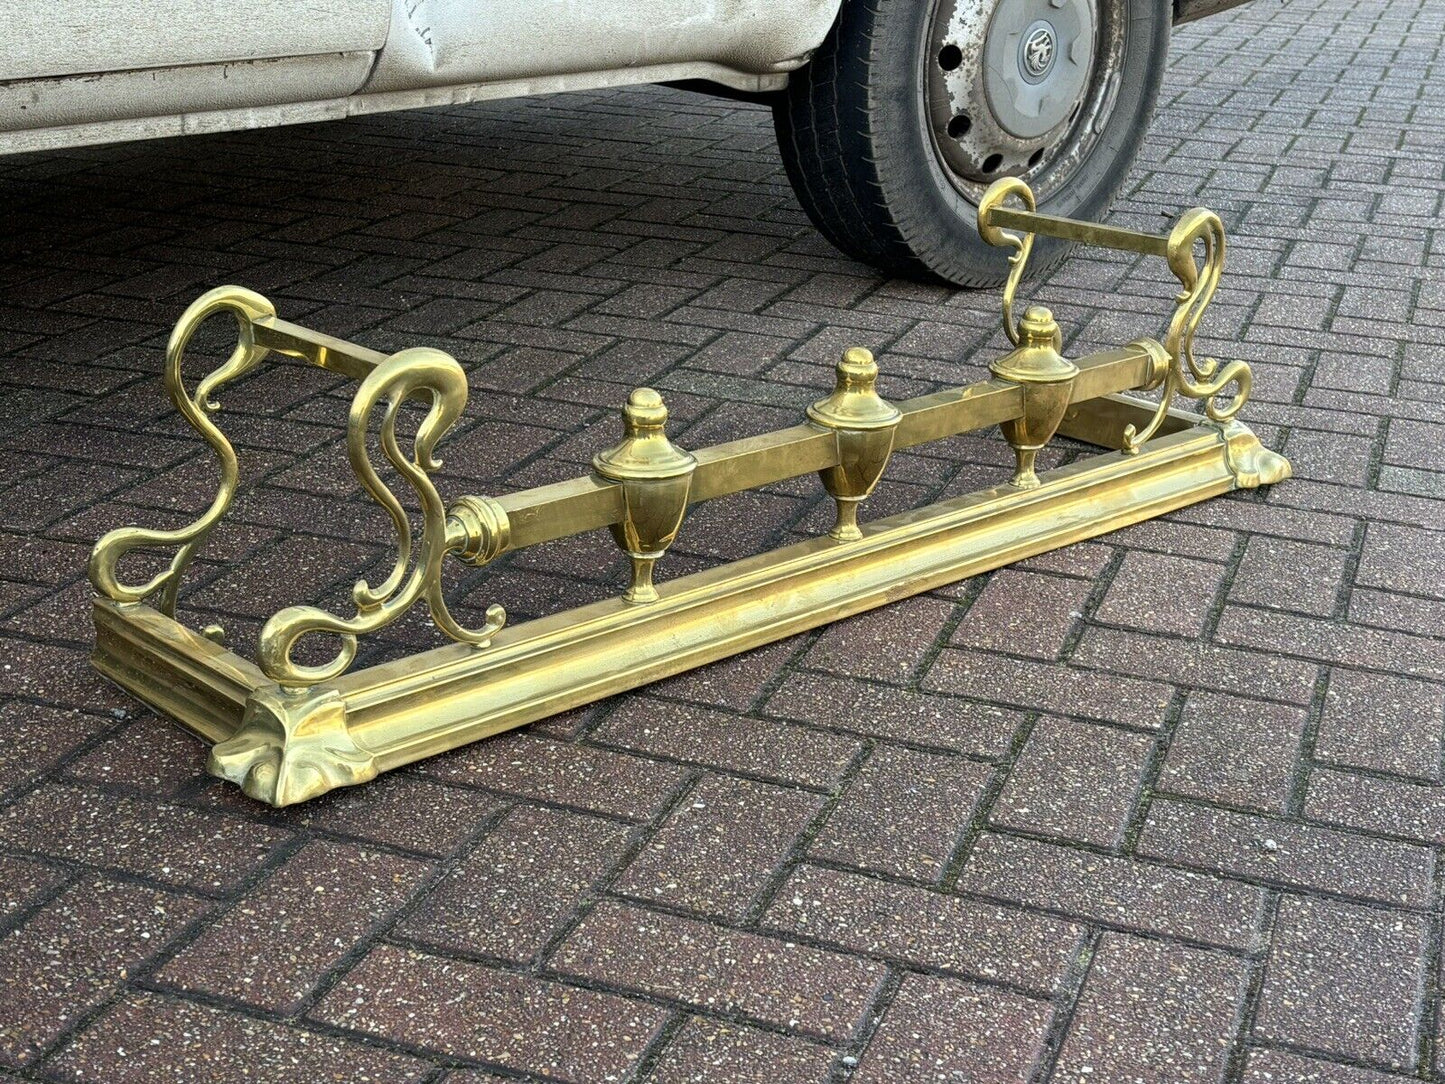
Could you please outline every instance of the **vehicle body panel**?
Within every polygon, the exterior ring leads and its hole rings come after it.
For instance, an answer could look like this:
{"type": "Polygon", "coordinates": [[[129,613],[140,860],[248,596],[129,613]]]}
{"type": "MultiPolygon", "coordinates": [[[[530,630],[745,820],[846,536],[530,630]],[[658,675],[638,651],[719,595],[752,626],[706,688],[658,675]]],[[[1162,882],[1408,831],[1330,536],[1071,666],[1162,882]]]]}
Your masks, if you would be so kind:
{"type": "MultiPolygon", "coordinates": [[[[247,110],[298,102],[343,98],[360,89],[373,67],[374,52],[344,52],[313,56],[244,60],[225,63],[93,73],[82,78],[66,77],[0,83],[0,146],[13,137],[3,134],[5,129],[34,138],[47,131],[55,134],[51,147],[104,140],[105,126],[133,120],[153,120],[162,127],[167,117],[222,109],[247,110]],[[89,126],[101,139],[75,139],[72,126],[89,126]]],[[[154,134],[168,134],[159,126],[154,134]]]]}
{"type": "MultiPolygon", "coordinates": [[[[385,111],[639,83],[705,81],[752,94],[778,90],[823,40],[843,0],[340,0],[198,0],[182,5],[137,5],[127,0],[0,0],[0,154],[139,139],[300,123],[385,111]]],[[[1173,0],[1176,19],[1195,19],[1246,0],[1173,0]]]]}
{"type": "Polygon", "coordinates": [[[374,93],[434,86],[505,82],[546,76],[631,69],[665,64],[706,62],[739,72],[759,75],[795,67],[820,43],[836,16],[840,0],[632,0],[625,4],[571,0],[396,0],[388,40],[365,92],[374,93]]]}
{"type": "Polygon", "coordinates": [[[0,0],[0,21],[5,41],[0,47],[0,82],[148,68],[169,68],[243,60],[380,50],[386,41],[389,8],[386,0],[318,0],[303,4],[288,0],[188,0],[184,3],[141,3],[125,0],[0,0]]]}

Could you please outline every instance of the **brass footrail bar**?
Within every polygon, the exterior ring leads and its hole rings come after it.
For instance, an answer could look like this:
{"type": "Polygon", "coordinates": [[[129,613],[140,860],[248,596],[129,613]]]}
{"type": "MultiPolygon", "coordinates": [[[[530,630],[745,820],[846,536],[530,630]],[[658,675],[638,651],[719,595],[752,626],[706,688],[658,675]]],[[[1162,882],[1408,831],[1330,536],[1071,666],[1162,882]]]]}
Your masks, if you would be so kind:
{"type": "Polygon", "coordinates": [[[1218,284],[1225,251],[1223,225],[1209,210],[1191,209],[1165,238],[1037,214],[1027,185],[1012,178],[992,185],[981,202],[978,228],[985,241],[1015,249],[1003,295],[1003,322],[1014,349],[992,362],[990,380],[898,403],[879,397],[875,359],[863,348],[844,352],[832,392],[809,406],[797,426],[703,449],[681,450],[666,435],[667,409],[656,390],[637,389],[622,409],[622,440],[596,455],[589,475],[500,496],[460,495],[446,503],[433,483],[437,446],[463,412],[468,382],[455,359],[427,347],[385,355],[281,321],[265,298],[237,286],[212,289],[184,312],[168,344],[165,379],[171,399],[220,460],[220,486],[210,509],[182,530],[126,528],[107,533],[91,555],[97,668],[124,688],[212,743],[207,769],[264,803],[287,805],[372,778],[380,772],[914,594],[1233,490],[1288,478],[1289,464],[1234,418],[1251,390],[1249,366],[1194,357],[1193,334],[1218,284]],[[236,454],[213,420],[216,393],[271,354],[299,359],[359,380],[347,426],[348,458],[362,488],[387,512],[395,531],[396,562],[382,583],[357,582],[349,617],[308,605],[282,608],[261,629],[253,661],[225,648],[219,627],[194,632],[174,619],[181,576],[231,503],[239,478],[236,454]],[[1048,309],[1032,305],[1016,320],[1014,300],[1036,234],[1165,257],[1181,285],[1166,335],[1071,360],[1062,356],[1060,331],[1048,309]],[[487,608],[479,628],[459,624],[442,594],[442,566],[448,557],[479,567],[512,550],[605,527],[631,561],[627,585],[615,598],[510,627],[500,605],[487,608]],[[829,533],[693,575],[654,584],[653,571],[681,530],[691,504],[813,473],[837,506],[829,533]],[[893,451],[996,425],[1016,453],[1015,473],[996,487],[870,522],[860,522],[859,509],[880,481],[893,451]],[[358,636],[380,630],[422,599],[450,644],[353,672],[358,636]],[[189,391],[182,380],[183,355],[196,328],[221,312],[235,317],[239,340],[228,359],[189,391]],[[1034,460],[1056,433],[1111,450],[1040,474],[1034,460]],[[170,553],[169,566],[143,583],[122,581],[116,564],[137,548],[170,553]],[[378,475],[372,444],[411,489],[421,523],[378,475]],[[296,646],[317,633],[312,647],[341,645],[326,663],[297,661],[296,646]],[[398,433],[399,413],[409,400],[425,411],[410,438],[398,433]],[[1180,396],[1202,403],[1202,417],[1172,407],[1180,396]],[[1159,390],[1153,401],[1123,393],[1159,390]]]}

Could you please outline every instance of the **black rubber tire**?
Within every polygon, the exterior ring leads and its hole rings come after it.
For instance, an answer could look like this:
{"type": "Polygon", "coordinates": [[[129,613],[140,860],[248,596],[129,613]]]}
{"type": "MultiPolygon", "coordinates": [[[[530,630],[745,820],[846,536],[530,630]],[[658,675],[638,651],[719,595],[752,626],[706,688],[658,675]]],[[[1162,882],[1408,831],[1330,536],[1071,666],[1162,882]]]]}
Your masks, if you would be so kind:
{"type": "MultiPolygon", "coordinates": [[[[936,279],[967,287],[995,286],[1004,281],[1008,251],[985,245],[976,231],[976,208],[947,177],[932,143],[923,90],[925,49],[935,0],[843,0],[839,17],[808,65],[792,74],[787,88],[774,102],[774,120],[786,170],[801,204],[821,232],[842,251],[889,274],[936,279]]],[[[1097,141],[1071,177],[1039,206],[1042,212],[1101,221],[1121,187],[1147,132],[1166,62],[1171,12],[1169,0],[1127,0],[1127,25],[1116,104],[1097,141]]],[[[1040,237],[1030,260],[1031,274],[1041,273],[1063,258],[1069,246],[1040,237]]]]}

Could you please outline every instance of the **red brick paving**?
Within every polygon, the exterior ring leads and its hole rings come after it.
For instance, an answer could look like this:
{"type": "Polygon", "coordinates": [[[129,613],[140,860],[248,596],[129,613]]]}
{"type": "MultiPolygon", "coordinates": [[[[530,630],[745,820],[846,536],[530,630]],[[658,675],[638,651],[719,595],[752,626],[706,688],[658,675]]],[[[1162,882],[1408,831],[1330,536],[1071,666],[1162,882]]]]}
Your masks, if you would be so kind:
{"type": "Polygon", "coordinates": [[[524,965],[534,960],[584,901],[625,856],[628,840],[627,825],[577,813],[537,806],[515,806],[397,926],[399,935],[456,953],[500,958],[524,965]]]}
{"type": "Polygon", "coordinates": [[[740,921],[769,887],[774,876],[824,806],[822,797],[754,781],[707,775],[678,804],[647,845],[613,883],[614,890],[641,900],[740,921]]]}
{"type": "Polygon", "coordinates": [[[857,873],[802,865],[779,890],[763,921],[765,927],[852,951],[890,958],[920,967],[997,980],[1047,994],[1055,990],[1076,958],[1084,928],[1080,924],[1034,911],[990,904],[920,887],[899,885],[857,873]]]}
{"type": "Polygon", "coordinates": [[[861,868],[875,869],[899,877],[934,880],[940,877],[972,815],[987,790],[993,773],[984,765],[941,754],[878,746],[833,807],[831,815],[809,848],[813,856],[861,868]]]}
{"type": "Polygon", "coordinates": [[[886,968],[873,961],[634,907],[607,903],[588,914],[560,947],[551,963],[563,973],[697,1007],[733,1014],[769,1025],[835,1041],[857,1029],[886,975],[886,968]]]}
{"type": "Polygon", "coordinates": [[[313,1011],[316,1019],[352,1030],[396,1039],[434,1053],[538,1070],[552,1078],[582,1082],[620,1075],[634,1063],[668,1016],[661,1008],[528,975],[510,974],[484,966],[382,945],[349,971],[313,1011]]]}
{"type": "Polygon", "coordinates": [[[1184,705],[1156,783],[1156,790],[1218,803],[1271,812],[1285,812],[1289,805],[1298,768],[1299,752],[1309,714],[1305,708],[1259,700],[1223,696],[1203,691],[1191,693],[1184,705]]]}
{"type": "Polygon", "coordinates": [[[958,625],[951,642],[966,647],[996,650],[1054,660],[1064,650],[1093,589],[1093,584],[1085,580],[1035,574],[1006,567],[991,576],[958,625]]]}
{"type": "Polygon", "coordinates": [[[1184,940],[1244,949],[1258,945],[1265,894],[1264,889],[1244,882],[1087,850],[990,833],[977,840],[957,883],[963,892],[1076,917],[1084,920],[1184,940]]]}
{"type": "MultiPolygon", "coordinates": [[[[100,532],[127,522],[179,525],[212,497],[215,466],[166,405],[157,375],[170,322],[203,287],[232,280],[269,293],[284,316],[383,350],[434,344],[459,358],[473,386],[466,420],[443,446],[443,491],[502,491],[574,475],[617,432],[616,405],[639,382],[665,391],[679,443],[693,448],[795,422],[844,345],[874,348],[893,398],[977,378],[1000,343],[996,296],[882,279],[836,255],[808,225],[785,183],[765,110],[655,87],[430,111],[303,127],[0,159],[0,552],[0,1079],[34,1081],[645,1082],[649,1084],[970,1081],[1345,1084],[1445,1081],[1439,848],[1445,845],[1445,474],[1439,470],[1445,337],[1445,114],[1432,91],[1445,45],[1445,16],[1425,0],[1260,2],[1176,33],[1163,103],[1113,221],[1150,228],[1196,201],[1219,209],[1232,234],[1228,279],[1201,332],[1209,351],[1256,365],[1249,421],[1293,458],[1298,477],[1272,491],[1217,500],[482,743],[294,810],[269,811],[203,774],[203,749],[90,671],[85,554],[100,532]]],[[[227,392],[221,420],[239,447],[245,480],[231,516],[193,569],[182,603],[193,621],[222,620],[242,646],[276,605],[339,599],[383,560],[385,523],[343,474],[344,380],[280,363],[227,392]]],[[[1033,292],[1060,313],[1076,352],[1157,331],[1170,287],[1150,261],[1079,252],[1033,292]]],[[[459,614],[503,601],[518,619],[614,593],[624,561],[601,536],[550,545],[455,579],[459,614]]],[[[697,510],[659,574],[670,576],[827,527],[830,503],[804,478],[697,510]]],[[[999,482],[1010,456],[994,434],[899,454],[867,515],[999,482]]],[[[419,616],[364,646],[368,660],[435,642],[419,616]]]]}
{"type": "Polygon", "coordinates": [[[388,920],[426,881],[432,870],[427,863],[318,839],[306,844],[256,888],[210,925],[159,971],[159,982],[168,986],[205,993],[284,1014],[298,1010],[321,980],[372,933],[390,924],[388,920]]]}
{"type": "Polygon", "coordinates": [[[1154,743],[1153,737],[1120,729],[1047,717],[1037,721],[993,807],[990,823],[1023,832],[1081,841],[1109,849],[1121,840],[1129,824],[1154,743]]]}
{"type": "Polygon", "coordinates": [[[1285,896],[1281,901],[1274,943],[1261,993],[1257,1030],[1266,1038],[1402,1069],[1414,1069],[1418,1058],[1419,998],[1425,982],[1426,916],[1358,906],[1329,900],[1285,896]]]}
{"type": "Polygon", "coordinates": [[[946,1080],[951,1078],[989,1084],[1023,1084],[1034,1076],[1042,1058],[1052,1010],[1048,1001],[1027,998],[1000,988],[911,973],[905,977],[878,1030],[866,1049],[855,1079],[875,1084],[900,1080],[946,1080]]]}
{"type": "Polygon", "coordinates": [[[1143,1080],[1168,1082],[1220,1081],[1224,1079],[1247,986],[1248,962],[1218,952],[1148,941],[1125,934],[1105,933],[1100,940],[1052,1077],[1068,1084],[1091,1084],[1096,1080],[1143,1080]]]}
{"type": "Polygon", "coordinates": [[[376,1048],[355,1040],[324,1034],[303,1025],[283,1023],[160,994],[136,992],[122,998],[81,1031],[50,1064],[54,1079],[123,1084],[164,1084],[180,1080],[203,1080],[210,1084],[249,1084],[257,1080],[345,1080],[363,1084],[424,1081],[434,1074],[434,1068],[421,1058],[376,1048]]]}
{"type": "Polygon", "coordinates": [[[670,1041],[649,1078],[656,1084],[708,1084],[712,1081],[726,1080],[733,1084],[772,1084],[781,1079],[825,1079],[835,1056],[829,1049],[789,1040],[780,1035],[752,1028],[730,1025],[701,1017],[689,1017],[670,1041]]]}

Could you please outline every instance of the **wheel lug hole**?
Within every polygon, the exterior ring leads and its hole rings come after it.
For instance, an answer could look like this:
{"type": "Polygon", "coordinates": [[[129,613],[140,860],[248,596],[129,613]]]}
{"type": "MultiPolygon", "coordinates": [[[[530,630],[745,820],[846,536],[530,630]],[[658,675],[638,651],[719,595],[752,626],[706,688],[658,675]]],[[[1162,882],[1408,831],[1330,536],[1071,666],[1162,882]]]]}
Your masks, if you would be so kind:
{"type": "Polygon", "coordinates": [[[964,137],[971,130],[972,121],[969,115],[965,113],[954,115],[949,121],[946,129],[949,136],[956,139],[964,137]]]}
{"type": "Polygon", "coordinates": [[[963,58],[961,50],[956,45],[947,44],[940,50],[937,60],[940,68],[945,71],[953,71],[961,66],[963,58]]]}
{"type": "Polygon", "coordinates": [[[1027,169],[1033,169],[1039,164],[1043,157],[1043,148],[1038,148],[1030,156],[1027,163],[1027,169]]]}
{"type": "Polygon", "coordinates": [[[991,174],[997,171],[1002,164],[1002,155],[994,152],[984,159],[982,166],[982,171],[987,174],[991,174]]]}

